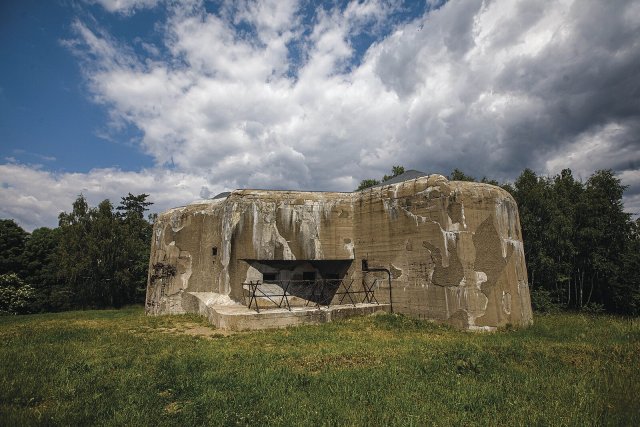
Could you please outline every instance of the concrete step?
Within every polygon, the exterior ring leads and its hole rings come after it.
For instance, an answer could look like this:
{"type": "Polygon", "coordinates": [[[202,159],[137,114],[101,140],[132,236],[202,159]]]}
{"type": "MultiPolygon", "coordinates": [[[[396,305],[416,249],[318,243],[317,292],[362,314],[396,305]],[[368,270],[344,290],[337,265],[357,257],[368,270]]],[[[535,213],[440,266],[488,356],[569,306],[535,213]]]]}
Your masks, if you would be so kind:
{"type": "Polygon", "coordinates": [[[347,304],[316,308],[315,306],[303,307],[292,307],[290,312],[287,308],[279,308],[261,309],[259,313],[253,309],[249,309],[246,305],[228,303],[216,304],[221,299],[212,296],[207,293],[191,292],[187,302],[183,296],[183,304],[185,303],[197,305],[197,310],[193,310],[207,317],[210,323],[221,329],[234,331],[255,330],[274,328],[281,328],[298,325],[324,323],[355,316],[361,316],[390,311],[390,304],[347,304]]]}

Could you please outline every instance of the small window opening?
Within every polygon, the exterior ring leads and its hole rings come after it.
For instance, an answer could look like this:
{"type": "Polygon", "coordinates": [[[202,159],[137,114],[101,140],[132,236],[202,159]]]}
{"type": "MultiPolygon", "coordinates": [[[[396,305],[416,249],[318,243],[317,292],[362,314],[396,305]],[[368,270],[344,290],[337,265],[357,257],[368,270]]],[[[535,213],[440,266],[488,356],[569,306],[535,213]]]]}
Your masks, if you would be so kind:
{"type": "Polygon", "coordinates": [[[212,247],[212,256],[217,256],[217,247],[212,247]]]}
{"type": "Polygon", "coordinates": [[[277,273],[263,273],[263,281],[273,281],[277,280],[277,273]]]}

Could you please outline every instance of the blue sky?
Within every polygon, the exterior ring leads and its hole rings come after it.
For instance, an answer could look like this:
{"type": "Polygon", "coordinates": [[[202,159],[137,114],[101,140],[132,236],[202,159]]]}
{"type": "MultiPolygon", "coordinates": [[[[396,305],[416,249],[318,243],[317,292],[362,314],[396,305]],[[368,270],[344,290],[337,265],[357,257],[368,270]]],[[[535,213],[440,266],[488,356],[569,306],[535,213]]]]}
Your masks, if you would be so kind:
{"type": "Polygon", "coordinates": [[[236,188],[283,188],[321,190],[351,190],[364,178],[383,176],[394,164],[446,175],[455,167],[478,177],[512,180],[526,167],[550,176],[569,166],[583,180],[597,169],[612,168],[629,188],[625,197],[625,207],[636,215],[640,210],[640,0],[618,1],[615,8],[590,0],[399,1],[321,2],[288,0],[240,1],[88,0],[4,1],[0,7],[0,217],[16,219],[23,227],[56,226],[58,212],[69,209],[80,192],[94,205],[106,197],[116,202],[127,193],[149,193],[157,211],[236,188]]]}
{"type": "MultiPolygon", "coordinates": [[[[151,16],[146,16],[144,20],[133,17],[125,19],[109,14],[99,5],[85,6],[83,11],[64,1],[9,0],[1,4],[0,44],[4,66],[0,68],[0,135],[2,139],[0,154],[4,159],[11,158],[22,163],[39,163],[51,170],[86,172],[93,168],[117,166],[127,170],[135,170],[153,165],[153,159],[136,148],[135,141],[139,137],[133,128],[121,133],[111,140],[105,138],[108,134],[107,120],[108,110],[92,101],[92,94],[88,92],[77,59],[62,42],[72,37],[71,25],[75,16],[92,14],[126,37],[139,37],[141,27],[152,31],[153,21],[151,16]]],[[[139,15],[152,15],[148,12],[139,15]]]]}

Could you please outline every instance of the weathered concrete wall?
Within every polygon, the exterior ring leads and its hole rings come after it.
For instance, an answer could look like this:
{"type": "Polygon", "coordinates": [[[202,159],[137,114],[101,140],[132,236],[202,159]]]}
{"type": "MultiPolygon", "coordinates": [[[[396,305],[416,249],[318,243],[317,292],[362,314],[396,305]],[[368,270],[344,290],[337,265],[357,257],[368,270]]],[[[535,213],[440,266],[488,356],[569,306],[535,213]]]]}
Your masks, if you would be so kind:
{"type": "MultiPolygon", "coordinates": [[[[282,271],[286,278],[297,279],[305,270],[314,269],[312,260],[353,260],[340,275],[359,283],[383,277],[374,273],[363,273],[360,268],[362,259],[366,259],[371,267],[389,268],[393,275],[392,286],[394,311],[453,324],[463,328],[491,328],[509,323],[526,325],[532,319],[520,228],[516,204],[509,194],[492,185],[450,181],[438,174],[399,183],[354,193],[297,192],[245,190],[234,191],[226,198],[196,203],[162,213],[155,224],[147,296],[147,312],[152,313],[179,313],[191,309],[181,301],[185,292],[213,292],[218,305],[243,302],[243,283],[259,279],[272,267],[269,261],[308,260],[282,271]],[[168,272],[159,270],[161,264],[167,266],[168,272]]],[[[383,279],[375,294],[380,302],[388,300],[388,287],[383,279]]],[[[317,268],[318,278],[327,272],[317,268]]]]}
{"type": "Polygon", "coordinates": [[[154,227],[147,295],[147,310],[151,313],[184,313],[181,301],[183,292],[216,292],[237,302],[243,301],[243,283],[263,277],[252,265],[260,264],[253,260],[326,260],[349,259],[353,257],[352,193],[284,192],[237,190],[227,198],[195,203],[188,206],[170,210],[160,215],[154,227]],[[154,269],[160,263],[175,266],[176,276],[154,277],[154,269]]]}
{"type": "MultiPolygon", "coordinates": [[[[369,265],[389,268],[393,274],[392,286],[394,311],[428,319],[437,320],[465,328],[489,328],[507,324],[527,324],[532,318],[522,241],[516,204],[510,195],[498,187],[482,184],[462,182],[450,182],[440,174],[428,177],[365,191],[360,199],[354,226],[358,259],[367,257],[369,265]]],[[[388,287],[384,286],[387,292],[380,292],[380,299],[387,301],[388,287]]]]}
{"type": "Polygon", "coordinates": [[[212,254],[212,248],[220,246],[223,240],[220,217],[223,210],[223,200],[213,200],[170,210],[160,215],[153,229],[153,233],[146,300],[147,312],[155,314],[167,313],[176,314],[186,312],[182,306],[182,297],[185,291],[198,292],[217,292],[223,295],[229,295],[228,289],[220,285],[219,277],[222,269],[220,263],[212,254]],[[161,271],[158,265],[172,266],[173,271],[161,271]]]}

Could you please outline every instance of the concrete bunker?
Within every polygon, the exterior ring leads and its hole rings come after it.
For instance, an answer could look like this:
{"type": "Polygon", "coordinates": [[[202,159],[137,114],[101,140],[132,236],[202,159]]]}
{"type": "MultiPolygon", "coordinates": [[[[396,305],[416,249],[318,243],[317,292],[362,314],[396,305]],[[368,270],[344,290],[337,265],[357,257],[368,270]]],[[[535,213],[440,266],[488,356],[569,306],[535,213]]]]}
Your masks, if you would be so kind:
{"type": "Polygon", "coordinates": [[[213,199],[199,201],[160,214],[154,226],[146,304],[147,314],[196,312],[206,316],[219,327],[233,329],[253,329],[327,320],[352,314],[389,310],[392,302],[394,311],[416,317],[447,323],[466,329],[489,329],[508,324],[529,324],[532,318],[521,233],[516,203],[505,190],[487,184],[450,181],[440,175],[429,175],[411,171],[379,186],[352,193],[253,190],[237,190],[213,199]],[[284,297],[287,304],[270,304],[284,297]]]}

